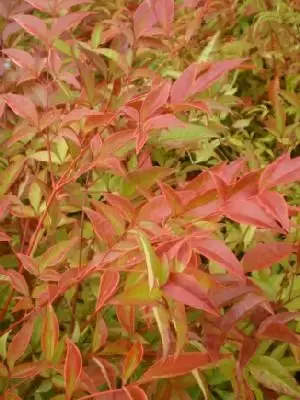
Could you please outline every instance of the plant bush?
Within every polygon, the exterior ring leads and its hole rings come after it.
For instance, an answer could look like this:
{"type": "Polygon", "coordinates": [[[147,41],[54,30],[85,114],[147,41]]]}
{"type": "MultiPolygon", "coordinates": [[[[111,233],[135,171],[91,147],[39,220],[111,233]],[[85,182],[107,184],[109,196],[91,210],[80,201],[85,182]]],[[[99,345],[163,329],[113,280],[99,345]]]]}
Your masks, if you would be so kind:
{"type": "Polygon", "coordinates": [[[101,399],[105,400],[178,399],[298,399],[300,395],[298,372],[300,368],[299,191],[300,168],[299,147],[299,7],[297,2],[278,0],[234,1],[160,0],[129,1],[123,0],[1,0],[0,116],[0,390],[1,400],[42,400],[101,399]]]}

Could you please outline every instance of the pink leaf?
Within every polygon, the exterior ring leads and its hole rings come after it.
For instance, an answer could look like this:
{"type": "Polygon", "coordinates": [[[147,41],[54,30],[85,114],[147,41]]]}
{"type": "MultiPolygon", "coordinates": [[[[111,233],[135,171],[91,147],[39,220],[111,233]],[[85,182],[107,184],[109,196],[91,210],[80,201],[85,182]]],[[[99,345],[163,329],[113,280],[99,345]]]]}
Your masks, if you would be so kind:
{"type": "Polygon", "coordinates": [[[203,310],[213,315],[218,316],[219,314],[217,309],[213,303],[207,295],[202,289],[200,285],[196,279],[192,276],[188,275],[184,273],[172,273],[169,278],[168,282],[163,287],[163,291],[168,295],[181,303],[188,305],[188,306],[203,310]]]}
{"type": "Polygon", "coordinates": [[[259,244],[255,247],[247,251],[243,258],[242,263],[246,272],[249,272],[266,268],[270,267],[275,264],[287,257],[293,252],[294,248],[292,244],[286,243],[271,243],[267,244],[259,244]]]}
{"type": "Polygon", "coordinates": [[[173,86],[171,93],[171,104],[174,104],[172,105],[183,103],[189,95],[189,94],[197,76],[198,68],[197,64],[192,64],[184,71],[176,81],[173,86]]]}
{"type": "Polygon", "coordinates": [[[35,60],[29,53],[22,50],[11,48],[13,49],[4,49],[3,52],[5,54],[17,65],[21,68],[29,71],[34,72],[36,67],[36,62],[35,60]]]}
{"type": "Polygon", "coordinates": [[[155,116],[149,119],[145,122],[144,127],[145,131],[148,131],[156,129],[169,128],[184,128],[186,127],[185,123],[184,123],[171,114],[162,114],[164,115],[155,116]]]}
{"type": "Polygon", "coordinates": [[[269,229],[277,231],[282,232],[282,229],[270,213],[267,213],[260,203],[256,196],[248,199],[241,199],[237,197],[228,202],[224,208],[224,214],[229,218],[235,221],[240,223],[253,225],[260,228],[269,229]]]}
{"type": "Polygon", "coordinates": [[[202,74],[197,78],[195,83],[190,94],[194,94],[205,90],[208,88],[217,80],[223,75],[232,70],[240,66],[247,58],[241,58],[239,59],[227,60],[218,62],[214,64],[210,67],[208,71],[202,74]]]}
{"type": "Polygon", "coordinates": [[[175,7],[174,0],[154,0],[154,6],[155,16],[167,35],[170,36],[174,18],[175,7]]]}
{"type": "Polygon", "coordinates": [[[242,266],[235,256],[227,246],[221,241],[201,236],[200,237],[194,236],[189,241],[192,247],[202,254],[208,258],[218,263],[227,270],[227,271],[244,280],[244,275],[242,266]]]}
{"type": "Polygon", "coordinates": [[[228,312],[224,316],[221,324],[221,328],[224,333],[229,332],[232,327],[240,320],[247,317],[250,313],[262,303],[266,302],[266,298],[253,293],[247,293],[244,297],[240,302],[234,304],[228,312]]]}
{"type": "Polygon", "coordinates": [[[43,12],[50,13],[51,13],[51,11],[49,5],[49,1],[41,0],[24,0],[31,5],[36,9],[43,12]]]}
{"type": "Polygon", "coordinates": [[[48,40],[48,30],[46,25],[43,20],[40,19],[32,15],[29,15],[22,14],[18,15],[15,15],[13,18],[19,25],[23,27],[23,29],[27,31],[27,32],[41,40],[43,42],[47,42],[48,40]]]}
{"type": "Polygon", "coordinates": [[[281,194],[274,192],[265,191],[257,196],[260,203],[266,211],[268,213],[277,221],[286,233],[289,232],[290,224],[289,217],[288,206],[284,198],[281,194]]]}
{"type": "Polygon", "coordinates": [[[149,4],[148,0],[144,0],[135,11],[133,18],[134,33],[137,39],[138,38],[139,38],[150,30],[156,22],[156,17],[152,10],[152,9],[149,4]]]}
{"type": "Polygon", "coordinates": [[[300,179],[300,157],[295,158],[291,159],[289,154],[285,154],[279,158],[275,161],[267,166],[262,173],[259,181],[259,185],[260,191],[266,190],[271,188],[280,184],[287,184],[292,183],[300,179]]]}
{"type": "Polygon", "coordinates": [[[140,113],[140,117],[142,121],[143,121],[150,117],[159,109],[163,106],[167,104],[168,99],[170,92],[171,87],[171,83],[169,82],[163,82],[161,85],[155,88],[148,94],[143,102],[140,113]]]}
{"type": "Polygon", "coordinates": [[[21,95],[13,94],[8,93],[8,94],[3,95],[3,97],[7,104],[13,111],[14,113],[30,122],[32,124],[37,127],[38,125],[38,114],[35,106],[33,102],[27,97],[21,95]]]}
{"type": "Polygon", "coordinates": [[[71,28],[79,24],[83,19],[89,15],[91,14],[87,12],[83,13],[78,12],[74,12],[74,13],[67,14],[63,16],[58,18],[53,24],[50,30],[50,36],[52,40],[56,37],[60,36],[63,32],[67,31],[71,28]]]}

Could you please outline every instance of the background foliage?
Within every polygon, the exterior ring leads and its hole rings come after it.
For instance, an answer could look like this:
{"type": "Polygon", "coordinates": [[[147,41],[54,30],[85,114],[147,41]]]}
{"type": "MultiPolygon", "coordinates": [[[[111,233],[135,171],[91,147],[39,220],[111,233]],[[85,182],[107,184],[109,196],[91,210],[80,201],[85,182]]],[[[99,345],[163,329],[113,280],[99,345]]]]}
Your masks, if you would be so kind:
{"type": "Polygon", "coordinates": [[[0,394],[2,400],[85,399],[125,400],[194,399],[300,399],[299,372],[300,350],[299,210],[300,146],[300,99],[299,92],[300,6],[298,0],[143,0],[0,0],[1,59],[0,66],[0,394]]]}

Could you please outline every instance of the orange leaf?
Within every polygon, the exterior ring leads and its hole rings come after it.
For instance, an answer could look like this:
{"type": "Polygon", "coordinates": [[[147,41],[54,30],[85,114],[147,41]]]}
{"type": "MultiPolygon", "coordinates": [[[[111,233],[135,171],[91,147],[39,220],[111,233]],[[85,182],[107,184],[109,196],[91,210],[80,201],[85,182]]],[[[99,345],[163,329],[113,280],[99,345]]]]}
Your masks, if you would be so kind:
{"type": "Polygon", "coordinates": [[[8,348],[7,356],[7,360],[9,368],[12,369],[16,361],[21,357],[22,357],[31,339],[32,334],[35,321],[35,317],[31,317],[22,327],[19,331],[14,337],[8,348]]]}
{"type": "Polygon", "coordinates": [[[100,282],[99,293],[96,306],[96,313],[100,310],[110,297],[112,297],[115,292],[117,289],[120,278],[119,272],[115,271],[105,271],[102,276],[100,282]]]}
{"type": "Polygon", "coordinates": [[[211,363],[211,359],[207,353],[193,352],[188,353],[182,353],[177,357],[173,356],[169,356],[165,361],[159,361],[153,364],[144,374],[137,383],[142,384],[151,381],[163,378],[172,378],[178,376],[185,375],[191,372],[195,369],[200,368],[204,369],[206,367],[211,363]]]}
{"type": "Polygon", "coordinates": [[[38,125],[38,116],[36,108],[33,102],[27,97],[20,95],[9,93],[4,95],[3,94],[3,98],[7,104],[13,111],[16,114],[22,118],[23,118],[29,122],[33,125],[37,127],[38,125]]]}
{"type": "Polygon", "coordinates": [[[123,364],[123,371],[122,376],[123,384],[125,385],[128,380],[133,373],[139,365],[143,357],[143,352],[144,352],[142,344],[139,342],[135,342],[127,354],[123,364]]]}
{"type": "Polygon", "coordinates": [[[67,347],[67,351],[66,358],[64,366],[64,372],[65,390],[68,397],[70,398],[76,389],[79,381],[82,369],[82,359],[80,351],[76,345],[69,339],[67,337],[66,341],[67,347]]]}

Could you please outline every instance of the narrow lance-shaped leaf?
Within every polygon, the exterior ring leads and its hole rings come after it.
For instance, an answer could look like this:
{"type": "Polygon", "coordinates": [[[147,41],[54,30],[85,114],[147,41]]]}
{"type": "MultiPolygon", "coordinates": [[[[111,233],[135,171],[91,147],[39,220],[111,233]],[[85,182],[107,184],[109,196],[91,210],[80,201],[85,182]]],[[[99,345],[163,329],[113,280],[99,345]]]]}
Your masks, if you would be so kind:
{"type": "Polygon", "coordinates": [[[154,288],[157,280],[160,285],[163,284],[166,278],[164,268],[159,260],[148,239],[145,234],[141,232],[137,232],[139,242],[142,250],[145,256],[145,260],[147,267],[148,275],[148,279],[150,291],[154,288]]]}
{"type": "Polygon", "coordinates": [[[270,267],[284,259],[290,255],[294,250],[294,246],[289,243],[283,243],[279,242],[277,243],[259,244],[254,247],[246,252],[243,258],[242,263],[246,272],[248,272],[270,267]]]}
{"type": "Polygon", "coordinates": [[[14,337],[8,348],[7,357],[7,361],[9,367],[11,370],[17,360],[22,357],[31,339],[32,334],[35,321],[35,317],[31,317],[22,327],[19,331],[14,337]]]}
{"type": "Polygon", "coordinates": [[[53,24],[51,28],[49,33],[52,40],[56,37],[60,36],[62,33],[69,30],[76,25],[78,25],[85,17],[89,15],[89,13],[85,13],[75,12],[74,13],[70,13],[58,18],[53,24]]]}
{"type": "Polygon", "coordinates": [[[162,342],[162,359],[166,359],[168,355],[171,341],[170,332],[170,317],[168,312],[165,307],[161,305],[158,305],[153,307],[153,313],[160,333],[162,342]]]}
{"type": "Polygon", "coordinates": [[[153,364],[145,373],[138,382],[140,384],[163,378],[172,378],[178,376],[185,375],[191,372],[197,368],[206,368],[211,362],[210,356],[206,353],[194,352],[188,353],[182,353],[177,357],[173,356],[169,356],[165,361],[159,361],[153,364]]]}
{"type": "Polygon", "coordinates": [[[282,393],[292,397],[299,398],[300,394],[300,387],[297,383],[296,379],[285,369],[283,365],[274,358],[266,356],[256,357],[249,365],[249,369],[251,373],[259,383],[266,387],[279,393],[282,393]]]}
{"type": "Polygon", "coordinates": [[[46,25],[44,21],[41,19],[35,16],[31,15],[20,14],[14,16],[13,19],[29,33],[45,43],[47,43],[48,37],[48,30],[46,25]]]}
{"type": "Polygon", "coordinates": [[[206,293],[202,289],[200,285],[194,277],[183,273],[171,273],[170,277],[168,281],[163,287],[163,292],[167,295],[178,301],[191,307],[203,310],[213,315],[218,316],[219,314],[217,309],[206,293]]]}
{"type": "Polygon", "coordinates": [[[69,339],[67,337],[66,341],[67,347],[67,352],[64,367],[64,380],[65,390],[68,397],[71,398],[73,394],[78,386],[79,381],[82,369],[82,359],[80,351],[76,345],[69,339]]]}
{"type": "Polygon", "coordinates": [[[50,362],[52,361],[57,344],[58,346],[59,334],[59,325],[57,317],[53,308],[51,304],[48,304],[44,316],[41,335],[41,344],[43,352],[47,361],[50,362]]]}
{"type": "Polygon", "coordinates": [[[206,237],[201,237],[193,236],[190,241],[192,247],[208,258],[218,263],[228,271],[236,276],[244,281],[244,275],[242,266],[235,256],[227,246],[221,241],[206,237]]]}
{"type": "Polygon", "coordinates": [[[126,385],[127,382],[130,377],[136,369],[140,364],[143,357],[143,345],[138,341],[137,341],[132,346],[124,360],[123,367],[123,371],[122,375],[123,385],[126,385]]]}
{"type": "Polygon", "coordinates": [[[181,302],[175,301],[174,302],[172,309],[173,307],[173,322],[176,333],[176,350],[175,355],[178,356],[183,349],[186,343],[188,328],[187,318],[185,310],[185,306],[181,302]]]}
{"type": "Polygon", "coordinates": [[[119,283],[120,277],[119,272],[115,271],[105,271],[101,277],[99,289],[99,292],[96,305],[96,312],[97,312],[102,308],[109,298],[113,296],[117,289],[119,283]]]}

